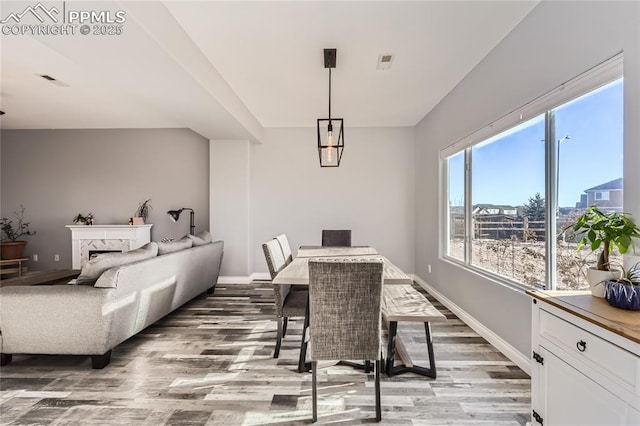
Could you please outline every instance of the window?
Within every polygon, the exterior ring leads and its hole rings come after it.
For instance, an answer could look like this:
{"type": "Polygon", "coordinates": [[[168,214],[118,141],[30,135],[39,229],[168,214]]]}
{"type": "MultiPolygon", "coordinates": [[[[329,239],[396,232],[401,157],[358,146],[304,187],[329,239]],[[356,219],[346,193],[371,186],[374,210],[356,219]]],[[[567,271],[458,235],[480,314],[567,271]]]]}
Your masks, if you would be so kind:
{"type": "MultiPolygon", "coordinates": [[[[523,286],[556,289],[587,289],[586,270],[595,264],[596,255],[587,249],[576,251],[577,240],[571,231],[571,225],[592,203],[607,211],[622,211],[623,89],[621,58],[614,58],[609,62],[516,111],[444,150],[442,156],[445,163],[448,237],[445,243],[445,256],[473,268],[498,277],[505,282],[523,286]]],[[[614,261],[621,261],[619,254],[614,253],[614,261]]]]}
{"type": "Polygon", "coordinates": [[[451,257],[460,260],[464,260],[465,211],[464,180],[465,176],[464,171],[464,152],[450,157],[447,161],[447,169],[448,221],[448,232],[447,249],[446,254],[451,257]]]}

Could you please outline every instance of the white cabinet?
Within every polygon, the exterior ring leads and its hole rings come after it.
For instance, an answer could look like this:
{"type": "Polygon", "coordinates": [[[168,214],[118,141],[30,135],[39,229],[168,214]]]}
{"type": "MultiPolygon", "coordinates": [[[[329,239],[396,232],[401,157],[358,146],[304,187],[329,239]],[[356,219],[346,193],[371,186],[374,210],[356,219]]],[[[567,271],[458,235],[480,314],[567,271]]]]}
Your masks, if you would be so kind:
{"type": "Polygon", "coordinates": [[[587,295],[574,300],[569,296],[548,297],[549,292],[529,292],[532,297],[532,425],[640,425],[640,343],[635,339],[640,327],[640,312],[621,311],[607,305],[606,301],[587,295]],[[614,315],[614,321],[603,319],[604,314],[614,315]],[[589,315],[589,310],[596,310],[595,319],[589,315]]]}

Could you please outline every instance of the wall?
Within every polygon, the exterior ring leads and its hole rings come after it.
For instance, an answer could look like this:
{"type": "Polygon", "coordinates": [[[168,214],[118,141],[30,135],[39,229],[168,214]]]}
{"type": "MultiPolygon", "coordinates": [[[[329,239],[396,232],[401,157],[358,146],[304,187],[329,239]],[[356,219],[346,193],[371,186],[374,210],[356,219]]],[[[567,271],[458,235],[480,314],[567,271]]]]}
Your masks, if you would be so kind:
{"type": "MultiPolygon", "coordinates": [[[[265,131],[264,144],[250,144],[249,161],[242,146],[230,153],[228,144],[212,144],[212,159],[223,157],[231,174],[222,186],[212,185],[212,205],[228,201],[230,213],[212,217],[215,229],[240,229],[245,212],[249,213],[250,228],[247,246],[226,254],[222,270],[232,274],[268,273],[261,245],[265,241],[281,233],[287,233],[294,253],[299,245],[320,245],[322,229],[352,229],[353,245],[372,245],[407,272],[413,273],[414,247],[414,134],[412,128],[345,128],[346,145],[341,165],[337,168],[323,168],[319,166],[315,128],[270,128],[265,131]],[[242,195],[237,197],[228,193],[238,190],[244,192],[247,160],[250,164],[250,199],[248,205],[242,195]]],[[[240,231],[233,244],[242,244],[246,234],[240,231]]],[[[231,245],[231,238],[224,240],[231,245]]]]}
{"type": "Polygon", "coordinates": [[[151,197],[153,203],[148,222],[153,224],[152,239],[179,238],[189,232],[189,212],[183,213],[178,223],[171,222],[166,214],[167,210],[190,206],[195,210],[196,232],[209,228],[209,141],[190,130],[182,129],[138,129],[134,130],[2,130],[1,135],[1,213],[4,218],[24,204],[27,218],[38,234],[27,238],[26,255],[39,254],[39,262],[30,261],[28,267],[33,270],[71,267],[71,232],[64,227],[79,213],[93,212],[96,224],[125,224],[137,209],[139,202],[151,197]],[[60,254],[60,262],[53,262],[54,254],[60,254]]]}
{"type": "MultiPolygon", "coordinates": [[[[225,241],[225,252],[220,275],[228,277],[248,277],[251,273],[252,260],[251,256],[252,252],[249,248],[250,240],[251,226],[249,214],[250,208],[251,142],[239,140],[216,140],[210,142],[211,160],[210,170],[211,212],[210,221],[214,238],[225,241]]],[[[232,281],[238,282],[238,278],[226,278],[232,281]]]]}
{"type": "Polygon", "coordinates": [[[527,360],[530,356],[530,299],[524,294],[442,260],[439,256],[439,242],[442,220],[437,200],[440,196],[441,181],[439,151],[452,143],[592,67],[624,49],[625,105],[625,146],[624,157],[625,209],[640,219],[640,169],[636,166],[640,155],[640,119],[640,32],[640,2],[541,2],[416,128],[416,273],[441,293],[474,317],[518,351],[527,360]],[[432,274],[428,273],[426,264],[433,264],[432,274]]]}

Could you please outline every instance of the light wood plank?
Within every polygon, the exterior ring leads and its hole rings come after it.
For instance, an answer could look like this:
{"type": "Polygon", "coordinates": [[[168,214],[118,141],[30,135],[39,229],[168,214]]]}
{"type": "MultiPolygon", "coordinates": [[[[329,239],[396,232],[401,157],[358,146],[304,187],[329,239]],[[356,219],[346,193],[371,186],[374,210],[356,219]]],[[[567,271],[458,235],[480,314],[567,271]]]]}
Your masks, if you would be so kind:
{"type": "Polygon", "coordinates": [[[321,248],[314,248],[306,249],[302,248],[298,250],[297,257],[328,257],[351,256],[373,255],[377,255],[378,253],[376,249],[372,247],[323,247],[321,248]]]}
{"type": "Polygon", "coordinates": [[[420,293],[416,289],[409,285],[399,285],[395,286],[387,286],[383,288],[382,314],[387,321],[435,322],[439,322],[446,321],[446,317],[437,309],[420,293]]]}
{"type": "MultiPolygon", "coordinates": [[[[309,258],[296,257],[290,264],[280,271],[273,281],[273,284],[280,285],[294,284],[297,285],[309,285],[309,277],[308,264],[309,258]]],[[[384,263],[383,283],[387,285],[403,285],[412,284],[413,280],[396,266],[383,256],[375,256],[382,259],[384,263]]]]}

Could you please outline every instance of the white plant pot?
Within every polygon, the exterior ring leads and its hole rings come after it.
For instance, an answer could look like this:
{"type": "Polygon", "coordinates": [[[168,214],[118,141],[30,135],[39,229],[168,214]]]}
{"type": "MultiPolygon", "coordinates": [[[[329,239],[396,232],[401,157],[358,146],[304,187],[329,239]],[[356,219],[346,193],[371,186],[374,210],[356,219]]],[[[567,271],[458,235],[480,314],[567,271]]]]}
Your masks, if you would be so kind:
{"type": "Polygon", "coordinates": [[[589,268],[587,271],[587,280],[590,286],[591,292],[594,297],[604,298],[605,292],[605,281],[610,280],[617,279],[620,275],[620,270],[604,271],[598,270],[594,268],[589,268]]]}

